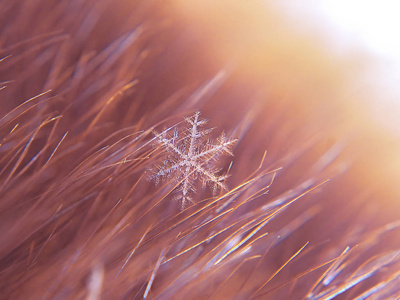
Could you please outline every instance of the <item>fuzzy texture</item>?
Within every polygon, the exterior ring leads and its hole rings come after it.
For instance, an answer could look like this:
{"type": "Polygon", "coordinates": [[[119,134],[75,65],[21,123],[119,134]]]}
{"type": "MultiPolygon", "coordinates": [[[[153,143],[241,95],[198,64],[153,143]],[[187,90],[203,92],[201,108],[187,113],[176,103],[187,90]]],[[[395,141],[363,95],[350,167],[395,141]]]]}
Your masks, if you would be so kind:
{"type": "MultiPolygon", "coordinates": [[[[353,95],[354,78],[349,80],[346,61],[332,59],[313,42],[300,42],[270,10],[263,8],[268,43],[260,43],[259,24],[254,28],[241,20],[260,12],[252,3],[194,2],[190,8],[182,1],[64,0],[21,1],[0,1],[0,273],[0,298],[8,299],[387,299],[400,297],[399,213],[397,175],[390,167],[399,147],[392,133],[382,130],[361,107],[366,106],[362,94],[353,95]],[[165,152],[154,144],[155,139],[168,148],[175,144],[174,137],[163,137],[162,128],[171,128],[189,116],[189,128],[193,130],[198,110],[209,120],[210,127],[221,128],[237,140],[234,144],[224,139],[207,149],[219,149],[236,154],[230,171],[229,187],[214,194],[196,188],[195,201],[182,210],[174,198],[175,184],[190,179],[186,169],[155,185],[147,178],[165,152]],[[279,40],[270,44],[271,36],[280,36],[279,40]]],[[[187,154],[171,158],[163,172],[177,163],[206,174],[203,164],[187,154]]],[[[213,172],[204,179],[218,185],[222,177],[213,172]]],[[[225,156],[219,161],[226,172],[230,157],[225,156]]]]}

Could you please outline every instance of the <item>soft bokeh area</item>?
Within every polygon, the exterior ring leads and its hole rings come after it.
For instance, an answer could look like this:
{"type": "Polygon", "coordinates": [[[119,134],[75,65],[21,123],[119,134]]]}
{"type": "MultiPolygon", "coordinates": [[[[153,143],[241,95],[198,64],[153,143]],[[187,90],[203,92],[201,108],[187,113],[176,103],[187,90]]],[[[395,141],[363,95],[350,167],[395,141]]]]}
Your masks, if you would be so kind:
{"type": "MultiPolygon", "coordinates": [[[[364,34],[387,31],[378,28],[379,19],[353,30],[346,25],[382,12],[371,13],[370,5],[342,5],[343,1],[310,1],[302,5],[293,1],[197,0],[20,0],[0,2],[0,299],[174,299],[398,299],[400,295],[400,190],[397,183],[400,177],[397,66],[393,54],[383,55],[383,48],[373,48],[364,34]]],[[[380,39],[379,45],[390,45],[380,39]]]]}
{"type": "MultiPolygon", "coordinates": [[[[362,182],[366,178],[371,185],[381,185],[382,197],[388,188],[398,196],[395,183],[400,174],[400,158],[398,154],[400,141],[400,89],[398,83],[400,71],[400,54],[396,29],[396,9],[398,4],[392,1],[362,3],[358,1],[312,1],[306,5],[289,1],[217,1],[197,1],[189,2],[176,0],[176,11],[183,20],[188,32],[194,32],[202,38],[201,52],[208,57],[207,61],[217,66],[224,66],[227,74],[233,73],[245,85],[258,91],[258,100],[267,103],[271,99],[279,99],[280,105],[288,105],[293,113],[293,123],[299,118],[310,130],[320,131],[320,124],[324,123],[324,134],[363,145],[364,147],[355,146],[352,153],[360,159],[358,176],[362,182]]],[[[400,201],[392,199],[385,205],[400,205],[400,201]]],[[[386,201],[383,196],[379,201],[386,201]]]]}

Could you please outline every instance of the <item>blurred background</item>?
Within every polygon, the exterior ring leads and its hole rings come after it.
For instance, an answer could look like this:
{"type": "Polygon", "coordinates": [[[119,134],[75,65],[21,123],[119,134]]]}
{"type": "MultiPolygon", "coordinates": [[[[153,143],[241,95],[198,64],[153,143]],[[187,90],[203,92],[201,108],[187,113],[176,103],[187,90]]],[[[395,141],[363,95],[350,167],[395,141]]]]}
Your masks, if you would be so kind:
{"type": "MultiPolygon", "coordinates": [[[[174,10],[185,21],[185,26],[200,36],[207,45],[200,51],[207,53],[208,61],[217,65],[226,65],[226,70],[234,70],[242,83],[252,84],[267,95],[262,101],[268,102],[268,98],[289,103],[297,114],[293,119],[304,118],[304,124],[318,129],[321,123],[327,136],[331,134],[363,144],[363,148],[358,147],[353,154],[361,158],[366,154],[374,157],[364,157],[361,177],[368,177],[371,184],[382,184],[392,191],[400,171],[399,141],[400,127],[399,115],[400,109],[399,75],[400,71],[400,45],[396,34],[398,5],[396,1],[370,1],[366,3],[359,1],[311,1],[306,4],[289,1],[250,1],[245,4],[241,1],[196,1],[189,3],[177,0],[174,10]]],[[[399,206],[399,201],[391,200],[387,205],[399,206]]],[[[400,192],[395,191],[396,198],[400,192]]]]}
{"type": "Polygon", "coordinates": [[[237,298],[307,299],[353,299],[369,291],[384,300],[387,295],[399,297],[399,268],[400,168],[398,56],[394,1],[308,1],[306,6],[292,1],[186,0],[153,1],[115,0],[0,1],[0,238],[0,299],[124,299],[143,298],[170,299],[206,298],[225,299],[237,298]],[[164,151],[153,146],[153,129],[159,132],[167,126],[181,126],[198,109],[217,135],[222,131],[238,141],[233,150],[234,156],[220,159],[221,169],[230,173],[227,185],[234,191],[217,203],[210,190],[198,190],[195,205],[182,212],[170,194],[171,184],[156,185],[147,179],[149,170],[162,161],[164,151]],[[250,239],[245,239],[257,222],[271,216],[271,221],[250,239]],[[220,265],[212,265],[216,257],[222,257],[231,250],[220,265]],[[329,279],[321,280],[332,265],[329,279]],[[291,259],[306,244],[305,252],[291,259]]]}

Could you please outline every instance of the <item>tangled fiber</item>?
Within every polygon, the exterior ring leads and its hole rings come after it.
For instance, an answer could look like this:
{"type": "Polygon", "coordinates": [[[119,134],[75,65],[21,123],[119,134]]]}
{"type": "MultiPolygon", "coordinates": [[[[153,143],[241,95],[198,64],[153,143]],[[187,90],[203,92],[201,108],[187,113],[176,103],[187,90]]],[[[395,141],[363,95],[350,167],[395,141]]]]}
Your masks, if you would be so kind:
{"type": "MultiPolygon", "coordinates": [[[[0,299],[400,299],[400,263],[398,165],[399,144],[395,133],[378,122],[367,109],[373,94],[355,91],[356,79],[365,62],[331,56],[317,41],[288,29],[284,20],[267,7],[261,12],[252,1],[212,2],[96,0],[0,1],[0,253],[0,299]],[[168,157],[175,144],[174,128],[185,133],[186,121],[197,112],[207,121],[209,144],[195,144],[203,150],[172,161],[168,157]],[[185,206],[175,198],[186,182],[190,183],[190,202],[184,191],[185,206]],[[217,158],[207,153],[221,144],[226,154],[217,158]],[[213,191],[202,187],[202,180],[221,187],[213,191]],[[155,184],[154,169],[166,177],[155,184]],[[168,143],[162,133],[169,127],[168,143]],[[226,140],[218,136],[225,131],[226,140]]],[[[189,130],[192,138],[201,134],[189,126],[189,130]]],[[[182,145],[188,151],[193,142],[182,145]]]]}

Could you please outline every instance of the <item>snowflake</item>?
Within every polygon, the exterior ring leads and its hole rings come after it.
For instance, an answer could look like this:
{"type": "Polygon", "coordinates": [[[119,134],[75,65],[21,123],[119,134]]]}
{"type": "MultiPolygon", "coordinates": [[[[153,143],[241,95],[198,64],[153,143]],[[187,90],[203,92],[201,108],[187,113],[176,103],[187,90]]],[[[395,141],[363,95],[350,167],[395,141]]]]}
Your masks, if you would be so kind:
{"type": "Polygon", "coordinates": [[[176,127],[171,135],[171,129],[166,130],[161,133],[154,132],[157,139],[157,144],[162,146],[165,149],[166,157],[161,165],[156,166],[154,173],[151,177],[158,184],[160,179],[171,178],[177,183],[177,195],[176,199],[180,200],[182,209],[183,209],[188,201],[193,202],[190,195],[196,192],[197,183],[201,181],[204,189],[208,184],[213,187],[214,194],[219,189],[227,189],[224,182],[228,175],[217,175],[221,170],[214,166],[221,154],[226,154],[233,155],[230,149],[236,141],[227,138],[223,132],[217,140],[215,144],[206,137],[213,129],[201,129],[207,121],[200,118],[200,113],[198,110],[193,116],[184,119],[188,126],[182,138],[176,127]]]}

